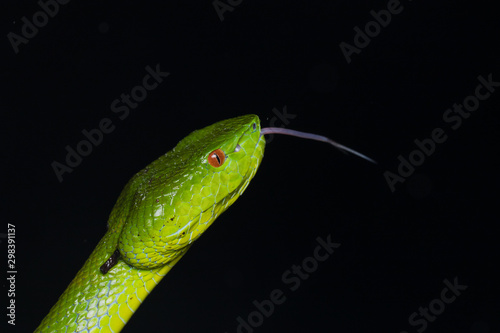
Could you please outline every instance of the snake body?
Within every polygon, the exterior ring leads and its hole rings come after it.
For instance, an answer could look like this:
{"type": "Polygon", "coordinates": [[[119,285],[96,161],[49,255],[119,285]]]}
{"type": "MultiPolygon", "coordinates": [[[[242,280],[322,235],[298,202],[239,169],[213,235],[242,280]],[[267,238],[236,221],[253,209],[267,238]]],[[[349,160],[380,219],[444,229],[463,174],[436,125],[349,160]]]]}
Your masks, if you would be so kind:
{"type": "Polygon", "coordinates": [[[109,216],[107,231],[79,272],[41,323],[35,332],[119,332],[153,289],[187,251],[195,240],[241,195],[255,174],[263,156],[265,144],[264,137],[261,133],[259,118],[255,115],[246,115],[222,121],[193,132],[181,141],[171,150],[140,171],[126,184],[109,216]],[[104,274],[100,269],[115,253],[118,259],[104,274]]]}

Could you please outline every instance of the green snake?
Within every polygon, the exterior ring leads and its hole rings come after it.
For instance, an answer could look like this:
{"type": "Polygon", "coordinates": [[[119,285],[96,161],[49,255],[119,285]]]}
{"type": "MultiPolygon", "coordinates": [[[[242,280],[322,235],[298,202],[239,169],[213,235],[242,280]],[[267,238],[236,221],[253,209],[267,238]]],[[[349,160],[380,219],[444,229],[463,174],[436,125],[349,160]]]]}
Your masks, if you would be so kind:
{"type": "Polygon", "coordinates": [[[373,162],[368,157],[336,143],[325,137],[281,128],[260,128],[259,118],[255,115],[246,115],[221,121],[192,133],[182,140],[171,150],[134,175],[122,191],[109,217],[107,231],[79,272],[41,323],[35,332],[119,332],[153,289],[211,224],[243,193],[254,176],[262,160],[265,146],[264,134],[287,134],[327,142],[341,149],[373,162]]]}

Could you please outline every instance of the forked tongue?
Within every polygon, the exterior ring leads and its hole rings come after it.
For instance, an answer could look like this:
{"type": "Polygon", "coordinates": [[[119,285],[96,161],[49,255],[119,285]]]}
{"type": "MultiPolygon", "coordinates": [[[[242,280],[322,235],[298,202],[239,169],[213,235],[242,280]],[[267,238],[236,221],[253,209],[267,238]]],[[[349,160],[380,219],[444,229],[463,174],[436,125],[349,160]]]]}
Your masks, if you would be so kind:
{"type": "Polygon", "coordinates": [[[352,149],[338,143],[334,141],[327,137],[311,133],[309,133],[288,129],[277,127],[267,127],[261,129],[261,135],[272,134],[280,134],[287,135],[328,143],[335,147],[343,152],[347,152],[366,160],[372,163],[377,164],[377,162],[370,158],[352,149]]]}

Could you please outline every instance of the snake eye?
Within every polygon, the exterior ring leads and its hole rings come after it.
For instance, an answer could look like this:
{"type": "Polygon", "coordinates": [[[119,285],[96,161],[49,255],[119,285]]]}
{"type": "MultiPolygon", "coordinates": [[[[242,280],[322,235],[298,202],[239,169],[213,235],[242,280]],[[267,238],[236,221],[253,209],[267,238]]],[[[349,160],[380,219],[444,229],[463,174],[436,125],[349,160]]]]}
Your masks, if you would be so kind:
{"type": "Polygon", "coordinates": [[[217,168],[223,165],[225,161],[225,154],[221,149],[217,149],[213,151],[212,151],[207,158],[208,163],[212,166],[216,168],[217,168]]]}

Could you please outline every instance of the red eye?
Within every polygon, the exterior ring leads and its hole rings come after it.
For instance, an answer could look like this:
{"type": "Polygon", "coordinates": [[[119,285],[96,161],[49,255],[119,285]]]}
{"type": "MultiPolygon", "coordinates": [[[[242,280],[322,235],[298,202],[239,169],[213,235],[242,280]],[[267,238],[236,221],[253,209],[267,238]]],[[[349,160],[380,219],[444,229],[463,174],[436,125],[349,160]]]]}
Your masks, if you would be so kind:
{"type": "Polygon", "coordinates": [[[220,149],[216,149],[210,153],[207,159],[209,164],[214,167],[217,168],[223,165],[225,161],[225,153],[220,149]]]}

